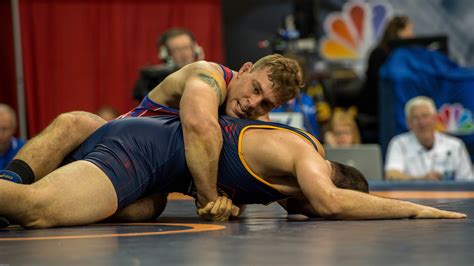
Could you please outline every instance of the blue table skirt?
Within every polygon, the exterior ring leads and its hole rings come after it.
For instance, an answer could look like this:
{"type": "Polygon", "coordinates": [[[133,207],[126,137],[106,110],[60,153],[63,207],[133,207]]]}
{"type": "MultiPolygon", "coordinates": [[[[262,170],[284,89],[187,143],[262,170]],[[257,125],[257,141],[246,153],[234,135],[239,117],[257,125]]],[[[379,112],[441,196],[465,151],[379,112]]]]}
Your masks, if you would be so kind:
{"type": "Polygon", "coordinates": [[[474,191],[474,182],[458,181],[391,181],[369,180],[369,187],[371,191],[474,191]]]}

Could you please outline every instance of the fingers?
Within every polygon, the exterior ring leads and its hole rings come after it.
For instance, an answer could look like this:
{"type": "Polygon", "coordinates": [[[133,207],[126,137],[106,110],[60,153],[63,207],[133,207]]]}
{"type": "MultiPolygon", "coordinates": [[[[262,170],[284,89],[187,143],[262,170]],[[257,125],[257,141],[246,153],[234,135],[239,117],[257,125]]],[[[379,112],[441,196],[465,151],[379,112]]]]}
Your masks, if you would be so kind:
{"type": "Polygon", "coordinates": [[[468,216],[466,214],[455,212],[441,210],[434,208],[425,206],[415,217],[415,218],[422,219],[439,219],[443,218],[448,219],[460,219],[465,218],[468,216]]]}
{"type": "Polygon", "coordinates": [[[226,197],[222,196],[219,196],[216,200],[213,208],[212,208],[210,213],[213,215],[220,215],[228,213],[230,213],[230,210],[232,205],[232,201],[226,197]]]}
{"type": "Polygon", "coordinates": [[[208,214],[214,206],[215,204],[215,202],[209,202],[202,208],[197,208],[197,214],[200,216],[208,214]]]}
{"type": "Polygon", "coordinates": [[[207,220],[216,221],[220,222],[227,221],[232,214],[236,213],[237,215],[240,209],[232,204],[232,200],[224,196],[219,196],[214,202],[210,202],[202,208],[197,208],[197,214],[203,218],[207,220]]]}
{"type": "Polygon", "coordinates": [[[216,200],[213,208],[211,209],[210,214],[215,217],[213,220],[222,222],[223,221],[227,221],[231,213],[232,203],[232,201],[228,198],[224,196],[219,196],[217,200],[216,200]]]}
{"type": "Polygon", "coordinates": [[[442,215],[442,218],[451,219],[460,219],[465,218],[468,216],[465,214],[456,212],[446,211],[441,211],[442,215]]]}
{"type": "Polygon", "coordinates": [[[231,216],[236,217],[238,217],[240,213],[240,208],[234,205],[232,205],[231,212],[231,216]]]}

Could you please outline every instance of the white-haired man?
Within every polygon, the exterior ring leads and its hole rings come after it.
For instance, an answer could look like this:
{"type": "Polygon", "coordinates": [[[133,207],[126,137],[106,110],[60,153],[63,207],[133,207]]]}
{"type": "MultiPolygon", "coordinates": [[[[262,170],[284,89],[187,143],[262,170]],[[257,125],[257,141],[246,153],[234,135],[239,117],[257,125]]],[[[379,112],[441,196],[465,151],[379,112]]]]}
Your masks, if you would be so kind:
{"type": "Polygon", "coordinates": [[[418,96],[409,100],[405,106],[405,114],[408,127],[410,131],[394,137],[390,142],[388,147],[385,168],[385,175],[387,179],[396,180],[442,180],[473,181],[472,166],[469,155],[463,142],[459,139],[436,131],[436,108],[432,99],[424,96],[418,96]]]}

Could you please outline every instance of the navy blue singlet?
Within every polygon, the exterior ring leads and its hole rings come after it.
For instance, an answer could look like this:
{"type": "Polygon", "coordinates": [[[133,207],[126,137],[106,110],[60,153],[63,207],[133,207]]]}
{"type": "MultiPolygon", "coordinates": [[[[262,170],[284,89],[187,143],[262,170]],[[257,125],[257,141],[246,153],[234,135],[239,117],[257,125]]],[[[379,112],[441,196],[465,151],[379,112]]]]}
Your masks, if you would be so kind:
{"type": "MultiPolygon", "coordinates": [[[[140,197],[157,192],[181,192],[195,197],[195,188],[186,164],[182,131],[179,115],[164,116],[118,119],[105,124],[92,135],[75,151],[70,155],[67,161],[86,160],[95,164],[110,178],[116,190],[119,202],[119,208],[123,208],[140,197]]],[[[235,204],[266,204],[289,197],[276,189],[263,179],[252,172],[239,155],[239,144],[245,131],[250,128],[265,128],[277,130],[289,130],[305,138],[316,146],[314,137],[304,131],[276,123],[270,123],[252,120],[244,120],[221,115],[219,121],[223,136],[223,146],[219,163],[218,184],[219,191],[230,197],[235,204]]]]}

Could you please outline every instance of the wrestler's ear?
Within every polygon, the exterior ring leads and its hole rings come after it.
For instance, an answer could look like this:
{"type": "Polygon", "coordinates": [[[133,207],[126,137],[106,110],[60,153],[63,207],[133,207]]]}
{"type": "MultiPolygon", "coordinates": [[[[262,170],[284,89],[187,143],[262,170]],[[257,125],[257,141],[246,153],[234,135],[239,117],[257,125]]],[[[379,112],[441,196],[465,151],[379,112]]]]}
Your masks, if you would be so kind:
{"type": "Polygon", "coordinates": [[[239,70],[238,75],[239,76],[243,75],[242,74],[251,70],[253,65],[251,62],[246,62],[246,64],[245,62],[239,70]]]}

